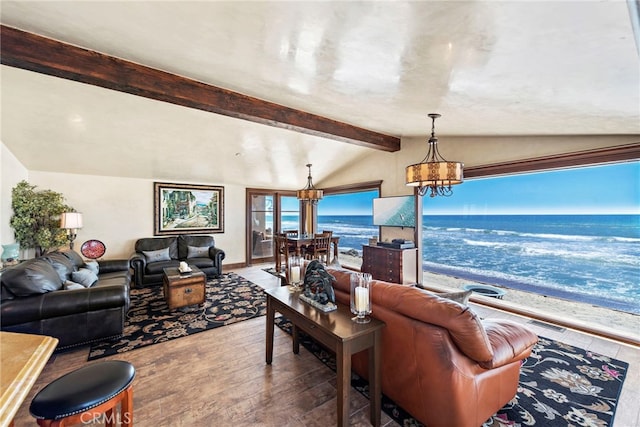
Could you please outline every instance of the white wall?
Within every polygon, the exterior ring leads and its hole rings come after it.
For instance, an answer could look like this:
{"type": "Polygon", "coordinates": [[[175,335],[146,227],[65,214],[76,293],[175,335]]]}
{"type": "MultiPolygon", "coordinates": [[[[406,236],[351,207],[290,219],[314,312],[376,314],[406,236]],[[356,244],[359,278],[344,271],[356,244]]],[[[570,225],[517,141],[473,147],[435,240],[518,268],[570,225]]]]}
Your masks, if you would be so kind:
{"type": "Polygon", "coordinates": [[[13,213],[11,206],[11,195],[12,189],[16,184],[22,180],[28,180],[28,171],[6,147],[3,143],[0,142],[0,244],[9,244],[15,242],[14,233],[9,224],[10,219],[13,213]]]}
{"type": "MultiPolygon", "coordinates": [[[[81,244],[86,240],[95,239],[101,240],[107,248],[105,259],[128,258],[133,251],[135,240],[142,237],[153,237],[154,226],[153,187],[153,180],[55,173],[36,171],[28,172],[2,145],[2,215],[0,219],[2,230],[2,243],[13,243],[13,232],[8,225],[11,214],[11,189],[19,180],[26,179],[40,189],[47,189],[62,193],[66,203],[83,213],[83,228],[79,230],[75,243],[75,249],[79,252],[81,244]]],[[[217,246],[225,250],[226,256],[224,263],[241,263],[245,261],[245,187],[199,182],[199,184],[224,185],[225,191],[224,203],[225,221],[225,233],[213,234],[217,246]]]]}

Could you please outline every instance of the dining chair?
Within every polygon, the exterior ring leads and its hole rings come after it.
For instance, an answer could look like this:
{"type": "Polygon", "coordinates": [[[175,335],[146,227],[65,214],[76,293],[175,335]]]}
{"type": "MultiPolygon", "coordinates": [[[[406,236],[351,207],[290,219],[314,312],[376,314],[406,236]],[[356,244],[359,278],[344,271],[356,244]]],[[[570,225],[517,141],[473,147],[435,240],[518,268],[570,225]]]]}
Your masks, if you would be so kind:
{"type": "Polygon", "coordinates": [[[320,233],[318,234],[314,234],[313,243],[307,247],[307,259],[316,259],[325,264],[329,264],[329,259],[331,240],[331,234],[320,233]]]}
{"type": "Polygon", "coordinates": [[[287,240],[287,235],[284,233],[275,233],[274,238],[276,249],[276,258],[275,267],[278,272],[280,272],[282,263],[282,257],[284,257],[285,272],[288,271],[288,261],[290,256],[295,255],[296,247],[288,245],[287,240]]]}

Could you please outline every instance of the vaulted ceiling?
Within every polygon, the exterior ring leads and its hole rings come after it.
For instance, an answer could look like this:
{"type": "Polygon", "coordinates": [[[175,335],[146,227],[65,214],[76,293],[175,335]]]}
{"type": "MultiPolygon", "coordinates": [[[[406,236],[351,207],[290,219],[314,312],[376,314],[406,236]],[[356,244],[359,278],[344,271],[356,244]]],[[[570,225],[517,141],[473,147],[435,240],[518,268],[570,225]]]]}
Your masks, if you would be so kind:
{"type": "Polygon", "coordinates": [[[640,134],[640,76],[638,46],[632,23],[638,16],[633,1],[519,2],[470,1],[450,2],[330,2],[2,1],[2,142],[31,170],[232,183],[296,188],[305,182],[307,161],[314,163],[314,177],[321,178],[374,150],[397,151],[401,137],[425,135],[431,127],[426,113],[439,112],[444,116],[437,124],[439,135],[611,135],[640,134]]]}

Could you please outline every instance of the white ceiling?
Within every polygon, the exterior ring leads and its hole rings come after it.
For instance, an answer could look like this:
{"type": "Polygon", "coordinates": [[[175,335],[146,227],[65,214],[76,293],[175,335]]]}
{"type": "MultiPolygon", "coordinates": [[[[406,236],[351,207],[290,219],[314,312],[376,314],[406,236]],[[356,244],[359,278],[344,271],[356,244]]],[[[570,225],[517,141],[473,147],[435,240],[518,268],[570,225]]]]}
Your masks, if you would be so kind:
{"type": "MultiPolygon", "coordinates": [[[[394,136],[426,135],[431,126],[426,114],[437,111],[444,116],[435,124],[439,135],[533,135],[640,134],[640,78],[639,57],[626,1],[507,2],[489,1],[308,2],[60,1],[1,1],[2,24],[353,125],[394,136]]],[[[295,188],[305,183],[307,161],[314,162],[314,177],[318,179],[368,153],[370,149],[177,106],[2,65],[2,141],[29,169],[190,181],[219,182],[295,188]],[[71,153],[85,152],[83,160],[69,160],[71,153]],[[211,160],[194,164],[192,156],[211,160]]]]}

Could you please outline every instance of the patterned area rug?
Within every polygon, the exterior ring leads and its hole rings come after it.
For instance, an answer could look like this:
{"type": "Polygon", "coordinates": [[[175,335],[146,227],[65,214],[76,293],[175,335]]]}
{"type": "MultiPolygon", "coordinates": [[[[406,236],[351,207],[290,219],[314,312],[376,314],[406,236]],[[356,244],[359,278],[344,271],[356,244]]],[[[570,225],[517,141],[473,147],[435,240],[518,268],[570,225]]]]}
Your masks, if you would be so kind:
{"type": "MultiPolygon", "coordinates": [[[[522,365],[518,390],[517,394],[510,402],[484,423],[482,427],[518,427],[525,426],[566,427],[570,426],[603,427],[612,425],[618,399],[628,367],[628,363],[617,360],[546,338],[541,336],[531,355],[522,365]]],[[[414,426],[424,426],[383,394],[382,399],[382,410],[400,425],[405,427],[414,426]]],[[[300,341],[303,346],[334,371],[336,370],[334,353],[324,348],[303,332],[300,332],[300,341]]],[[[356,374],[352,373],[352,386],[368,398],[368,383],[356,374]]],[[[286,318],[278,317],[275,322],[281,329],[290,334],[292,325],[286,318]]]]}
{"type": "Polygon", "coordinates": [[[196,305],[170,310],[164,298],[162,286],[137,289],[132,289],[130,294],[131,304],[125,323],[124,336],[119,340],[96,343],[91,346],[88,361],[111,355],[128,351],[234,323],[264,315],[266,314],[266,300],[261,287],[233,273],[225,273],[220,279],[208,280],[206,287],[206,299],[204,305],[196,305]]]}

